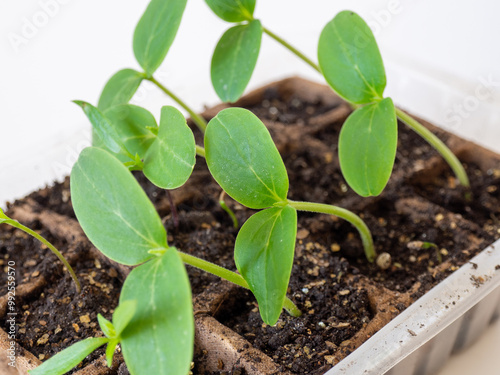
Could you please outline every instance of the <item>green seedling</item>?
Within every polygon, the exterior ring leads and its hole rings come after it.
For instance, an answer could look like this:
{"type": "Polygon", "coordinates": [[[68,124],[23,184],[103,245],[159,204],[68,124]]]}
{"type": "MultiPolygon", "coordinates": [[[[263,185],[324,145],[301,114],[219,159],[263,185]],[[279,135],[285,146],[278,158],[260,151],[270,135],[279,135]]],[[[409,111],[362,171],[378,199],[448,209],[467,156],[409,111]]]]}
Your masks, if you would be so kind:
{"type": "MultiPolygon", "coordinates": [[[[145,374],[188,374],[192,358],[194,339],[194,321],[189,282],[183,262],[201,269],[248,289],[248,283],[238,274],[206,261],[180,251],[167,243],[167,233],[153,205],[127,167],[107,150],[91,147],[83,150],[71,173],[71,194],[74,211],[83,230],[90,240],[104,255],[121,264],[135,266],[125,281],[120,297],[120,303],[111,323],[99,317],[99,323],[106,338],[88,339],[76,344],[57,355],[32,372],[37,375],[54,375],[63,374],[77,364],[92,351],[104,344],[108,344],[107,354],[108,364],[112,363],[112,354],[119,342],[127,367],[132,375],[145,374]],[[122,306],[129,301],[136,301],[136,310],[133,314],[128,307],[122,306]],[[128,310],[127,320],[123,317],[128,310]]],[[[295,316],[300,315],[300,311],[286,298],[282,306],[295,316]]]]}
{"type": "Polygon", "coordinates": [[[262,36],[263,32],[292,51],[315,69],[317,65],[284,40],[262,25],[261,21],[255,19],[253,15],[257,0],[204,0],[214,13],[223,20],[237,25],[227,30],[220,39],[214,51],[211,64],[211,78],[214,89],[221,100],[227,102],[234,102],[240,98],[248,84],[255,68],[260,50],[262,36]]]}
{"type": "Polygon", "coordinates": [[[457,158],[443,142],[416,120],[395,106],[390,98],[384,98],[383,94],[386,84],[385,70],[379,50],[373,34],[366,23],[356,13],[349,11],[340,12],[335,18],[326,25],[321,34],[318,46],[318,65],[284,40],[264,27],[253,16],[256,0],[204,0],[214,12],[225,21],[241,23],[226,32],[217,45],[212,60],[212,83],[221,100],[234,102],[241,96],[251,77],[257,60],[262,33],[265,33],[287,48],[322,75],[333,90],[352,105],[355,110],[344,124],[339,137],[339,158],[342,172],[347,182],[355,192],[362,196],[372,196],[379,195],[388,183],[394,165],[397,143],[397,117],[406,124],[438,151],[450,166],[462,185],[466,187],[470,186],[466,172],[457,158]]]}
{"type": "Polygon", "coordinates": [[[21,230],[35,238],[49,248],[59,259],[63,264],[70,274],[75,283],[78,292],[79,294],[81,290],[81,286],[77,277],[73,269],[64,257],[52,244],[39,234],[36,232],[20,223],[16,220],[12,219],[6,215],[0,207],[0,224],[6,224],[21,230]]]}
{"type": "Polygon", "coordinates": [[[35,369],[29,371],[30,375],[63,374],[75,367],[87,356],[100,347],[107,344],[106,353],[107,365],[111,367],[114,354],[117,345],[122,342],[122,334],[134,316],[137,309],[137,301],[133,300],[123,300],[115,310],[111,322],[106,319],[99,313],[98,318],[99,325],[105,337],[88,338],[73,345],[46,361],[35,369]]]}
{"type": "Polygon", "coordinates": [[[145,176],[154,184],[162,188],[171,190],[182,186],[192,173],[195,164],[196,148],[194,137],[183,115],[176,108],[169,106],[164,106],[161,111],[160,126],[158,127],[154,118],[148,111],[140,107],[125,105],[116,106],[103,113],[97,108],[88,103],[80,101],[75,101],[83,110],[92,124],[94,130],[105,147],[118,157],[131,170],[142,170],[145,176]],[[110,115],[113,120],[109,120],[110,115]]]}
{"type": "Polygon", "coordinates": [[[280,155],[265,125],[250,111],[238,108],[230,108],[222,111],[209,122],[205,136],[205,148],[207,165],[214,178],[228,195],[240,203],[252,209],[262,209],[247,220],[238,233],[235,245],[235,262],[239,271],[256,297],[263,321],[272,325],[276,323],[281,312],[286,294],[293,262],[297,228],[297,210],[330,214],[343,218],[355,226],[361,236],[366,256],[371,263],[376,256],[370,231],[360,217],[342,208],[324,204],[305,202],[298,202],[287,199],[289,184],[287,172],[280,155]]]}
{"type": "MultiPolygon", "coordinates": [[[[124,69],[119,71],[111,77],[104,87],[97,106],[100,111],[104,112],[112,108],[129,102],[144,80],[150,81],[189,113],[194,123],[204,132],[206,125],[206,121],[198,115],[183,101],[155,78],[154,74],[165,58],[175,38],[183,15],[187,0],[152,0],[136,26],[133,39],[133,49],[136,59],[143,70],[142,72],[132,69],[124,69]]],[[[102,146],[97,138],[93,145],[102,146]]]]}

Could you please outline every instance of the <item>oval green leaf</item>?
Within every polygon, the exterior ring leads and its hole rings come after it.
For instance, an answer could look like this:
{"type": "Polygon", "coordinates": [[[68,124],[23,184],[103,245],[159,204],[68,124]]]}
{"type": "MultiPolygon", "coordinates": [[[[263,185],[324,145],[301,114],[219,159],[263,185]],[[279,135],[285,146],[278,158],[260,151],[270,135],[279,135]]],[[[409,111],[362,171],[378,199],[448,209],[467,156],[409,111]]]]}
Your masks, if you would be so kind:
{"type": "Polygon", "coordinates": [[[214,89],[221,100],[225,102],[234,102],[240,98],[249,82],[257,62],[260,49],[262,33],[262,26],[259,20],[254,20],[245,25],[239,25],[231,28],[224,33],[217,45],[212,58],[211,69],[211,78],[214,89]]]}
{"type": "Polygon", "coordinates": [[[118,134],[109,121],[100,110],[89,103],[83,101],[75,100],[74,103],[80,106],[89,120],[95,132],[104,146],[114,153],[120,153],[127,154],[126,149],[121,140],[118,134]]]}
{"type": "Polygon", "coordinates": [[[165,254],[150,261],[132,270],[125,282],[119,300],[137,300],[137,310],[133,318],[123,332],[121,344],[124,357],[131,375],[153,374],[162,375],[169,375],[188,374],[192,360],[194,340],[194,322],[190,287],[188,277],[184,266],[175,248],[170,248],[165,254]]]}
{"type": "Polygon", "coordinates": [[[106,84],[101,94],[97,107],[102,111],[104,111],[114,106],[128,103],[137,90],[144,78],[143,74],[132,69],[123,69],[113,75],[106,84]]]}
{"type": "Polygon", "coordinates": [[[194,136],[191,129],[187,125],[185,117],[176,108],[169,106],[164,106],[161,111],[160,125],[157,137],[152,144],[145,155],[143,172],[148,179],[156,185],[165,189],[173,189],[182,186],[190,176],[194,168],[196,156],[196,148],[194,136]]]}
{"type": "MultiPolygon", "coordinates": [[[[150,131],[158,126],[154,117],[148,110],[138,106],[127,104],[111,107],[103,113],[118,135],[123,145],[130,154],[135,156],[137,154],[141,159],[144,158],[147,151],[155,139],[155,134],[150,131]]],[[[120,154],[115,154],[123,162],[130,161],[130,157],[120,154]]]]}
{"type": "Polygon", "coordinates": [[[134,33],[133,44],[134,53],[137,60],[148,76],[152,76],[153,74],[163,61],[175,37],[180,24],[187,0],[152,0],[138,23],[134,33]]]}
{"type": "Polygon", "coordinates": [[[247,207],[256,209],[269,207],[278,202],[286,201],[289,184],[286,169],[279,153],[265,125],[252,113],[246,109],[236,108],[229,108],[220,112],[209,122],[205,135],[205,149],[207,165],[213,177],[219,184],[231,197],[247,207]]]}
{"type": "Polygon", "coordinates": [[[339,140],[339,159],[342,172],[347,182],[355,192],[364,197],[379,195],[385,187],[390,177],[395,159],[397,144],[397,122],[394,105],[389,97],[377,103],[367,105],[355,111],[348,117],[341,130],[339,140]]]}
{"type": "Polygon", "coordinates": [[[73,207],[78,220],[84,231],[92,243],[109,258],[125,265],[134,265],[139,264],[153,257],[148,251],[157,248],[167,247],[166,233],[160,218],[153,205],[129,170],[117,159],[106,151],[96,148],[86,148],[81,153],[71,172],[70,188],[73,207]]]}
{"type": "Polygon", "coordinates": [[[247,20],[252,20],[255,7],[256,3],[256,0],[205,0],[207,4],[217,16],[224,20],[228,22],[241,22],[247,20]]]}
{"type": "Polygon", "coordinates": [[[318,59],[321,70],[328,84],[342,97],[348,101],[359,104],[369,103],[382,98],[386,83],[386,77],[382,59],[376,42],[372,32],[363,19],[355,13],[350,11],[342,11],[335,18],[326,25],[321,34],[318,47],[318,59]]]}
{"type": "Polygon", "coordinates": [[[106,337],[111,338],[116,338],[116,331],[112,323],[99,313],[97,317],[98,318],[98,322],[102,332],[103,332],[106,337]]]}
{"type": "Polygon", "coordinates": [[[123,300],[114,311],[112,321],[113,319],[113,325],[115,330],[116,336],[120,336],[123,331],[130,322],[135,314],[137,310],[137,301],[133,300],[123,300]]]}
{"type": "Polygon", "coordinates": [[[82,341],[76,343],[52,357],[41,365],[34,369],[29,371],[29,375],[65,374],[80,363],[88,355],[98,348],[107,343],[110,339],[101,337],[102,338],[88,338],[82,341]]]}
{"type": "Polygon", "coordinates": [[[277,321],[281,313],[287,290],[293,263],[297,226],[297,211],[288,205],[282,208],[278,207],[266,209],[255,214],[247,220],[238,233],[235,245],[235,262],[238,270],[249,285],[257,300],[261,316],[264,322],[273,326],[277,321]]]}

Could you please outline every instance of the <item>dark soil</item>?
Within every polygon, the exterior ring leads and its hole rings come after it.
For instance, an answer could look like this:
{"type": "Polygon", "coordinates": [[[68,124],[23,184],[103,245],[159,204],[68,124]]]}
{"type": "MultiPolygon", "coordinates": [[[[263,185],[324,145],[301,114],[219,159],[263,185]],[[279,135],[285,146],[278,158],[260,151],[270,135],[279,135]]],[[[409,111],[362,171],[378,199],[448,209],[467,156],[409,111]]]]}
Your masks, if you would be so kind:
{"type": "MultiPolygon", "coordinates": [[[[215,313],[216,318],[238,333],[277,362],[283,370],[298,374],[321,374],[354,349],[358,334],[372,322],[378,312],[374,305],[372,292],[359,283],[369,277],[379,290],[404,295],[389,307],[397,313],[500,236],[500,169],[483,170],[473,163],[465,164],[472,182],[473,201],[469,200],[434,150],[405,126],[399,125],[399,144],[393,176],[381,197],[362,199],[350,190],[341,176],[336,147],[341,125],[348,109],[335,98],[324,99],[319,95],[305,99],[299,94],[282,93],[279,89],[267,89],[262,102],[244,105],[265,120],[282,154],[290,179],[289,199],[335,204],[354,211],[364,219],[372,231],[377,252],[388,252],[393,263],[384,271],[365,260],[357,231],[350,224],[331,216],[306,213],[299,213],[296,253],[288,295],[304,313],[301,318],[291,318],[284,312],[274,328],[262,323],[254,297],[242,289],[226,297],[215,313]],[[438,166],[436,173],[428,169],[431,162],[438,166]]],[[[77,268],[85,285],[83,294],[75,297],[70,278],[60,272],[38,298],[18,302],[24,308],[22,345],[37,356],[43,352],[48,357],[76,340],[98,334],[95,325],[97,311],[108,318],[117,301],[121,281],[110,276],[107,264],[97,269],[93,259],[80,262],[77,268]],[[44,348],[36,343],[45,334],[50,335],[44,348]],[[90,322],[82,324],[81,317],[89,315],[90,322]],[[72,324],[78,324],[78,333],[72,324]],[[70,332],[64,340],[62,334],[70,332]]],[[[179,226],[175,226],[167,193],[151,184],[139,173],[135,175],[156,207],[169,233],[169,243],[181,250],[234,270],[233,247],[237,232],[228,216],[218,205],[220,189],[208,172],[204,160],[198,158],[193,175],[186,185],[171,192],[178,211],[179,226]]],[[[16,259],[22,280],[37,270],[31,259],[44,264],[39,245],[6,229],[0,237],[1,254],[14,257],[30,250],[15,250],[29,246],[33,251],[28,261],[16,259]]],[[[69,198],[69,180],[28,196],[45,208],[74,218],[69,198]]],[[[194,296],[201,293],[218,278],[188,266],[194,296]]],[[[226,202],[236,213],[241,225],[253,212],[226,198],[226,202]]],[[[222,369],[216,373],[245,373],[236,369],[222,369]]],[[[449,137],[440,132],[441,140],[449,137]]]]}
{"type": "MultiPolygon", "coordinates": [[[[45,360],[72,344],[85,338],[102,336],[97,320],[97,313],[102,314],[106,319],[111,319],[112,313],[117,305],[121,286],[116,270],[102,267],[99,261],[94,258],[78,261],[75,271],[82,285],[82,291],[78,295],[74,282],[66,271],[62,276],[61,271],[53,273],[44,289],[30,298],[16,300],[16,305],[19,311],[17,317],[18,331],[17,336],[20,344],[41,360],[45,360]]],[[[104,354],[104,347],[87,357],[79,367],[82,367],[104,354]]],[[[5,318],[1,321],[2,327],[6,326],[5,318]]]]}
{"type": "MultiPolygon", "coordinates": [[[[7,294],[7,284],[8,272],[14,268],[16,280],[16,284],[26,283],[38,277],[42,274],[50,274],[57,259],[55,255],[43,244],[39,241],[21,230],[4,225],[0,234],[0,264],[2,271],[0,274],[0,296],[7,294]],[[13,267],[10,270],[9,265],[13,267]]],[[[24,223],[31,229],[36,231],[59,249],[65,248],[65,242],[53,237],[47,229],[43,229],[37,221],[32,223],[24,223]]]]}

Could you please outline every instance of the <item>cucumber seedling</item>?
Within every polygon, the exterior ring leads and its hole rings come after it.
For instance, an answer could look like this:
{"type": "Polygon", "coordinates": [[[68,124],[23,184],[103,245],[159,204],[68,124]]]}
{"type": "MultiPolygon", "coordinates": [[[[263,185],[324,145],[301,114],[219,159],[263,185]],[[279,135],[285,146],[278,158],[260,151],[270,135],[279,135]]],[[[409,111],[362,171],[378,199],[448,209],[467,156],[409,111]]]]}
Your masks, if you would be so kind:
{"type": "Polygon", "coordinates": [[[81,286],[77,277],[73,269],[68,262],[60,252],[47,240],[42,236],[36,232],[13,219],[7,216],[0,207],[0,224],[6,224],[23,231],[36,239],[49,248],[52,252],[61,261],[68,271],[73,279],[79,294],[81,290],[81,286]]]}
{"type": "MultiPolygon", "coordinates": [[[[63,374],[76,365],[88,354],[104,344],[108,344],[107,353],[108,364],[111,365],[114,349],[119,342],[128,369],[132,375],[153,374],[175,375],[188,373],[192,359],[194,340],[194,320],[190,286],[184,263],[198,268],[246,288],[250,287],[241,275],[181,251],[168,245],[166,231],[158,214],[142,188],[127,167],[108,151],[94,147],[83,149],[72,170],[70,182],[72,203],[77,218],[83,230],[92,243],[107,257],[123,265],[136,266],[129,274],[122,288],[119,306],[113,316],[112,324],[101,318],[99,323],[106,337],[88,339],[71,346],[30,372],[36,375],[56,375],[63,374]]],[[[301,313],[287,297],[282,306],[296,317],[301,313]]]]}
{"type": "Polygon", "coordinates": [[[308,202],[298,202],[287,199],[289,184],[286,168],[266,126],[249,110],[238,108],[228,108],[220,112],[209,122],[205,136],[205,149],[207,165],[213,177],[229,196],[248,208],[261,210],[249,218],[242,226],[237,236],[234,253],[236,266],[257,299],[262,319],[268,324],[273,325],[277,322],[282,309],[287,290],[293,263],[297,229],[297,210],[329,214],[343,218],[355,226],[361,237],[367,259],[372,263],[376,256],[371,234],[368,228],[361,218],[348,210],[331,205],[308,202]]]}
{"type": "MultiPolygon", "coordinates": [[[[194,111],[182,100],[155,78],[154,74],[164,60],[175,38],[188,0],[152,0],[143,14],[135,29],[133,39],[133,51],[137,61],[142,68],[142,72],[132,69],[123,69],[114,74],[105,85],[98,102],[97,108],[105,113],[114,107],[128,103],[144,80],[150,81],[189,113],[193,122],[197,125],[200,131],[204,132],[206,125],[206,121],[194,111]]],[[[115,119],[118,114],[114,110],[111,118],[115,119]]],[[[132,108],[128,108],[131,112],[137,112],[132,108]]],[[[99,145],[97,138],[95,145],[99,145]]],[[[125,116],[122,110],[121,117],[125,116]]]]}
{"type": "Polygon", "coordinates": [[[397,142],[397,118],[407,125],[438,151],[451,168],[462,185],[466,187],[471,186],[466,173],[461,163],[448,147],[436,136],[412,117],[395,107],[391,98],[384,98],[383,94],[386,84],[386,77],[383,62],[373,34],[364,20],[352,11],[343,11],[338,14],[326,25],[321,34],[318,46],[318,65],[283,39],[262,26],[261,22],[253,17],[256,0],[205,0],[214,13],[225,21],[239,24],[226,31],[216,46],[212,59],[211,71],[212,83],[219,97],[224,101],[234,102],[242,95],[250,79],[256,64],[259,52],[262,34],[265,33],[287,48],[323,76],[332,89],[355,108],[343,126],[339,138],[339,159],[342,172],[347,182],[355,192],[362,196],[375,196],[380,194],[386,186],[392,172],[396,154],[397,142]]]}

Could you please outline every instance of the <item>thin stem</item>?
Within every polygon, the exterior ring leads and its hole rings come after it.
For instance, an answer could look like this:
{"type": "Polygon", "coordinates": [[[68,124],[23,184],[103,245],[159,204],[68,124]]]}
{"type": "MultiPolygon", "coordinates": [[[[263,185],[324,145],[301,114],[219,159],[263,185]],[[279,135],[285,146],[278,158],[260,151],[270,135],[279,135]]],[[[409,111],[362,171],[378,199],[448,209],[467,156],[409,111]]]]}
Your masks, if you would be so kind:
{"type": "Polygon", "coordinates": [[[463,166],[456,156],[453,153],[438,137],[412,117],[396,107],[396,113],[398,118],[428,142],[433,147],[437,150],[449,165],[462,185],[468,188],[470,187],[469,179],[463,166]]]}
{"type": "Polygon", "coordinates": [[[310,59],[304,54],[280,37],[269,30],[267,28],[263,27],[263,31],[272,38],[274,39],[292,52],[318,72],[321,73],[321,71],[318,65],[310,59]]]}
{"type": "Polygon", "coordinates": [[[184,109],[188,112],[191,117],[192,121],[197,125],[200,130],[204,133],[207,125],[206,121],[202,117],[197,114],[178,97],[153,77],[147,77],[146,79],[152,82],[166,94],[170,97],[184,109]]]}
{"type": "Polygon", "coordinates": [[[304,211],[328,214],[337,216],[351,223],[358,231],[362,240],[365,254],[369,262],[373,262],[376,258],[376,254],[371,233],[367,226],[359,216],[348,210],[335,206],[325,204],[306,202],[289,201],[288,202],[291,206],[300,211],[304,211]]]}
{"type": "Polygon", "coordinates": [[[77,288],[77,292],[80,293],[81,291],[81,286],[79,281],[74,271],[62,254],[48,241],[43,237],[34,231],[27,227],[14,220],[10,219],[4,223],[6,223],[23,231],[27,233],[35,238],[47,246],[59,259],[64,265],[67,269],[73,279],[75,283],[77,288]]]}
{"type": "MultiPolygon", "coordinates": [[[[212,263],[185,253],[179,251],[179,253],[183,262],[190,265],[229,281],[237,285],[246,289],[250,289],[248,284],[241,275],[212,263]]],[[[284,307],[288,312],[291,316],[298,317],[302,314],[300,311],[288,297],[286,297],[284,303],[284,307]]]]}
{"type": "Polygon", "coordinates": [[[196,145],[196,154],[201,157],[205,158],[205,149],[203,147],[196,145]]]}
{"type": "Polygon", "coordinates": [[[229,215],[232,220],[233,224],[233,226],[236,230],[239,226],[239,224],[235,214],[232,209],[228,207],[224,200],[224,198],[226,194],[224,190],[223,189],[219,197],[219,203],[222,209],[229,215]]]}

